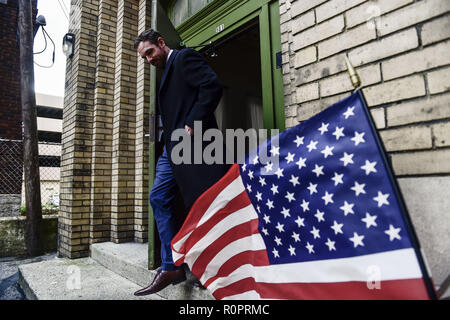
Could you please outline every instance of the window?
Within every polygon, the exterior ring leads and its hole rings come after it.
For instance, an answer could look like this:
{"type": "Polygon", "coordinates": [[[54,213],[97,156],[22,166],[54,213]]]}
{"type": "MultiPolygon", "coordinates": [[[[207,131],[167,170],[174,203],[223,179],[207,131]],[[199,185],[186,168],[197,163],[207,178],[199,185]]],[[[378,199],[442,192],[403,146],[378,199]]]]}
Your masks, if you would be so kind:
{"type": "Polygon", "coordinates": [[[177,0],[173,2],[172,9],[171,19],[175,27],[177,27],[187,20],[189,18],[199,11],[209,3],[214,0],[177,0]]]}

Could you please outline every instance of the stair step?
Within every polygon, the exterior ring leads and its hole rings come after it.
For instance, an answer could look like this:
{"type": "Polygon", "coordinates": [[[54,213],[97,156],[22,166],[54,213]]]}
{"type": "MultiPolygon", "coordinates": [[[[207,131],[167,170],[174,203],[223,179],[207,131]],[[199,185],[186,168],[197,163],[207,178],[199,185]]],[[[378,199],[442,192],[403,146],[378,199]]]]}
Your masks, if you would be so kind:
{"type": "Polygon", "coordinates": [[[132,294],[137,290],[141,288],[139,285],[107,269],[91,258],[72,259],[60,258],[51,259],[51,260],[28,264],[19,266],[19,283],[28,300],[162,300],[163,298],[157,295],[152,295],[141,297],[137,297],[132,294]]]}
{"type": "MultiPolygon", "coordinates": [[[[148,244],[132,243],[127,243],[117,244],[110,242],[91,244],[91,258],[106,268],[123,277],[137,284],[142,287],[148,286],[156,275],[156,270],[147,270],[148,244]]],[[[208,290],[196,288],[192,286],[196,279],[192,274],[188,273],[186,281],[176,285],[171,285],[156,294],[164,299],[203,300],[209,300],[214,299],[208,290]]]]}

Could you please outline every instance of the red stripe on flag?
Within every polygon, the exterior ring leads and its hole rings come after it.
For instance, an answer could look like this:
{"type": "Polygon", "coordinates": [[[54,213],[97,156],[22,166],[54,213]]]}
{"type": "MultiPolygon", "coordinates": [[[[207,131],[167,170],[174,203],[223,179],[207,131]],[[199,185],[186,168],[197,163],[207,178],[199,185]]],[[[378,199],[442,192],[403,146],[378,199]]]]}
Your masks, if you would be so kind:
{"type": "Polygon", "coordinates": [[[270,299],[311,300],[428,300],[429,297],[425,287],[423,279],[412,279],[380,281],[380,289],[369,289],[366,282],[350,282],[328,283],[258,283],[252,278],[246,278],[216,290],[213,295],[216,299],[220,299],[252,290],[256,291],[260,294],[261,298],[270,299]]]}
{"type": "MultiPolygon", "coordinates": [[[[181,254],[186,254],[197,242],[199,240],[209,232],[215,225],[228,216],[245,207],[251,204],[251,202],[245,190],[239,195],[230,201],[228,203],[225,207],[218,211],[207,221],[200,226],[194,229],[189,237],[185,241],[178,250],[173,250],[181,254]]],[[[172,240],[172,244],[176,242],[176,239],[172,240]]]]}
{"type": "Polygon", "coordinates": [[[205,282],[204,286],[207,287],[214,281],[218,278],[225,277],[229,275],[236,269],[243,265],[249,264],[255,266],[262,266],[269,265],[269,259],[266,250],[258,250],[256,251],[245,251],[238,254],[234,256],[224,263],[219,269],[216,276],[212,277],[205,282]]]}
{"type": "Polygon", "coordinates": [[[194,203],[189,212],[184,224],[180,229],[180,232],[176,234],[172,241],[173,244],[181,239],[195,228],[202,217],[211,204],[220,193],[223,189],[236,179],[240,174],[239,164],[233,164],[229,170],[217,183],[212,186],[199,197],[194,203]]]}
{"type": "Polygon", "coordinates": [[[201,276],[204,272],[209,263],[221,250],[234,241],[249,236],[253,234],[259,233],[258,229],[259,219],[254,219],[244,223],[243,223],[232,228],[227,231],[221,236],[207,247],[200,255],[196,260],[191,269],[193,274],[201,276]]]}

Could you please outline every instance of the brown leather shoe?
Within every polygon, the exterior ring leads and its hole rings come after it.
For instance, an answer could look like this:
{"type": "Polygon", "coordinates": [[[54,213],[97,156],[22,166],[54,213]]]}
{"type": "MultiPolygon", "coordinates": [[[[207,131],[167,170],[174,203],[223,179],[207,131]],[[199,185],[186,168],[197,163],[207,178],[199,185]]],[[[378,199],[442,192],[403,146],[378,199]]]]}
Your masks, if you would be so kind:
{"type": "Polygon", "coordinates": [[[186,280],[185,271],[182,269],[170,271],[162,270],[160,269],[150,285],[147,287],[139,290],[134,293],[135,296],[142,296],[152,294],[160,291],[165,288],[170,284],[174,285],[186,280]]]}

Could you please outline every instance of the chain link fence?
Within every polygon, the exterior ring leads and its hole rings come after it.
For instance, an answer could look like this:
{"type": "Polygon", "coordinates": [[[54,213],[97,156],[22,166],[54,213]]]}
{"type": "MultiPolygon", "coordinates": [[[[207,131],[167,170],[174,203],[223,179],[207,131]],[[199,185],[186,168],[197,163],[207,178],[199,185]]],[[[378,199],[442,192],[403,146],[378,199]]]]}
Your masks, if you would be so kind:
{"type": "MultiPolygon", "coordinates": [[[[24,175],[23,164],[23,142],[19,140],[12,140],[0,139],[0,216],[16,216],[24,213],[25,201],[24,175]]],[[[48,214],[57,213],[59,206],[60,159],[61,153],[61,143],[45,143],[39,142],[39,149],[40,184],[41,194],[41,201],[43,214],[48,214]]]]}

